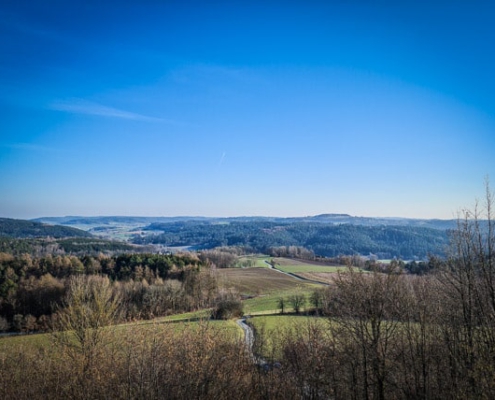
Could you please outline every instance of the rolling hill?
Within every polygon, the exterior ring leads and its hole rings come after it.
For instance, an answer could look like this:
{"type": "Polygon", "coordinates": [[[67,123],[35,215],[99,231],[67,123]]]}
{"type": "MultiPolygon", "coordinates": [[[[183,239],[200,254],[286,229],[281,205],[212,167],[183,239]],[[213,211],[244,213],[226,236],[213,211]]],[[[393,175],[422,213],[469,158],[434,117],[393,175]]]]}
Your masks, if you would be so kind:
{"type": "Polygon", "coordinates": [[[38,238],[42,237],[61,238],[77,237],[86,238],[92,237],[92,235],[88,232],[68,226],[56,225],[51,225],[35,221],[23,220],[4,218],[0,218],[0,236],[19,239],[24,238],[38,238]]]}

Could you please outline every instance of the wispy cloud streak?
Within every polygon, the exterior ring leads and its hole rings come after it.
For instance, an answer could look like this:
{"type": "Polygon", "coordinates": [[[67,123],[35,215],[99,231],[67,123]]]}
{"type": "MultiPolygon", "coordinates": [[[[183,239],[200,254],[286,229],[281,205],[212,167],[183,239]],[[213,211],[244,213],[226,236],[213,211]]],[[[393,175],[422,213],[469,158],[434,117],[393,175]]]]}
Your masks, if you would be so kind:
{"type": "Polygon", "coordinates": [[[152,122],[166,122],[173,123],[173,121],[169,121],[159,118],[152,117],[107,106],[79,99],[69,99],[71,100],[58,101],[51,104],[49,108],[53,110],[71,113],[97,116],[130,120],[152,122]]]}
{"type": "Polygon", "coordinates": [[[223,152],[220,159],[219,158],[218,167],[220,167],[223,163],[224,161],[226,156],[226,152],[223,152]]]}

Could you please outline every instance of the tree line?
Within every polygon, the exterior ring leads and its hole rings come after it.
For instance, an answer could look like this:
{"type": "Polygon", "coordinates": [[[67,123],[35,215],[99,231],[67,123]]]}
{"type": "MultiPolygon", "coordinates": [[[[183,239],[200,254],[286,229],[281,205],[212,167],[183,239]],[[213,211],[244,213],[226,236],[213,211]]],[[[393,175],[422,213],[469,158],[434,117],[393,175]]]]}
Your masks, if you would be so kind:
{"type": "Polygon", "coordinates": [[[138,248],[137,246],[127,243],[94,238],[83,238],[79,237],[75,238],[55,238],[49,237],[41,238],[19,238],[0,236],[0,252],[16,255],[28,254],[34,257],[39,257],[49,255],[63,255],[72,254],[83,255],[87,254],[96,255],[100,253],[109,254],[128,252],[150,252],[152,249],[146,247],[138,248]]]}
{"type": "Polygon", "coordinates": [[[219,291],[215,276],[206,263],[195,254],[162,255],[156,254],[123,254],[116,256],[50,256],[34,258],[27,254],[16,256],[0,252],[0,330],[30,331],[50,329],[58,311],[62,310],[72,282],[77,278],[88,284],[100,280],[107,280],[115,296],[119,298],[122,305],[119,315],[120,320],[146,319],[178,312],[212,307],[227,299],[237,301],[237,295],[219,291]]]}

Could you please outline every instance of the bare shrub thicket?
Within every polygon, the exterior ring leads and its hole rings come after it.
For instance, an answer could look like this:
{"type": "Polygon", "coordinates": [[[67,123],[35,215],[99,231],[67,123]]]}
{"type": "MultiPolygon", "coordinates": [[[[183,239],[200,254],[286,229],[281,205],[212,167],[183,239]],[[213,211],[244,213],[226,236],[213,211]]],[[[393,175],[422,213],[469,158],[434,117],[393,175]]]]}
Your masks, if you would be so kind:
{"type": "Polygon", "coordinates": [[[0,352],[0,398],[5,399],[167,399],[279,399],[296,398],[295,386],[285,380],[279,371],[264,371],[256,366],[246,351],[244,342],[230,332],[222,332],[210,323],[205,322],[198,325],[159,324],[137,325],[117,328],[106,338],[95,357],[92,367],[84,372],[81,358],[74,357],[57,344],[39,351],[29,348],[20,348],[16,351],[0,352]]]}
{"type": "Polygon", "coordinates": [[[311,296],[313,305],[331,318],[324,333],[318,326],[313,335],[296,335],[282,343],[282,364],[288,367],[303,398],[365,399],[495,399],[495,224],[492,218],[493,196],[487,184],[486,200],[482,207],[477,206],[474,211],[467,210],[462,213],[457,228],[451,232],[451,246],[448,258],[442,262],[435,260],[436,272],[423,276],[404,275],[399,269],[379,270],[363,273],[351,267],[347,272],[338,275],[332,286],[311,296]]]}

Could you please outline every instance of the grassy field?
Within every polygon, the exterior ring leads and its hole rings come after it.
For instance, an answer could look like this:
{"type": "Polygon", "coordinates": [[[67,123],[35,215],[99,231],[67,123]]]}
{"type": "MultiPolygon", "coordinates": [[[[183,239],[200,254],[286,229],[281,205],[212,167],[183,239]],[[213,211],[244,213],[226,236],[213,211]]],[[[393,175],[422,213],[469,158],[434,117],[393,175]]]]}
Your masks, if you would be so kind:
{"type": "Polygon", "coordinates": [[[280,349],[279,345],[283,342],[283,337],[289,335],[293,338],[296,336],[307,335],[310,328],[316,326],[324,330],[330,321],[326,318],[321,318],[309,316],[297,315],[273,315],[269,316],[257,316],[249,319],[248,322],[253,328],[257,334],[258,341],[257,346],[257,352],[265,358],[269,359],[274,358],[276,359],[280,357],[280,349]]]}
{"type": "Polygon", "coordinates": [[[27,348],[34,349],[38,350],[44,347],[52,344],[52,336],[48,333],[41,334],[31,334],[15,336],[6,336],[0,338],[0,354],[12,351],[22,351],[23,348],[27,348]]]}
{"type": "Polygon", "coordinates": [[[211,309],[205,309],[207,310],[202,310],[172,315],[155,319],[155,321],[160,322],[165,322],[188,321],[192,321],[209,319],[211,316],[211,309]]]}
{"type": "Polygon", "coordinates": [[[243,264],[249,264],[249,267],[269,267],[269,265],[265,262],[270,260],[271,258],[270,256],[264,255],[252,255],[248,256],[243,256],[239,257],[238,262],[239,266],[243,266],[243,264]]]}
{"type": "MultiPolygon", "coordinates": [[[[271,258],[258,255],[253,257],[256,267],[244,268],[218,269],[216,273],[220,287],[227,289],[236,289],[244,298],[244,312],[248,315],[260,315],[280,312],[278,303],[280,298],[287,299],[292,294],[304,294],[307,298],[315,288],[320,287],[320,285],[300,281],[290,276],[281,273],[269,268],[265,261],[271,258]]],[[[123,332],[139,325],[144,330],[146,326],[167,325],[171,323],[179,328],[188,324],[199,324],[208,319],[210,314],[210,310],[201,310],[199,311],[180,314],[159,318],[152,321],[140,321],[135,323],[119,325],[116,330],[123,332]]],[[[37,348],[50,345],[52,338],[50,334],[37,334],[33,335],[25,335],[0,338],[0,353],[7,347],[21,348],[28,345],[37,348]]],[[[238,335],[240,328],[232,321],[209,321],[212,325],[221,329],[233,329],[238,335]]],[[[286,268],[304,269],[304,264],[293,260],[278,258],[278,262],[286,268]]],[[[332,267],[307,264],[306,270],[326,268],[327,269],[332,267]]],[[[286,300],[285,312],[292,312],[291,308],[286,300]]],[[[284,320],[278,318],[279,322],[284,320]]]]}
{"type": "MultiPolygon", "coordinates": [[[[243,338],[243,331],[237,324],[235,320],[202,320],[188,321],[185,317],[191,318],[193,313],[186,313],[190,315],[183,314],[177,315],[175,320],[168,317],[117,325],[105,328],[112,335],[112,342],[119,343],[122,338],[139,334],[145,336],[153,331],[157,331],[171,329],[175,332],[181,332],[191,328],[194,331],[207,328],[219,333],[225,333],[234,340],[238,340],[243,338]]],[[[0,360],[3,355],[12,354],[12,352],[39,351],[50,346],[54,346],[54,336],[50,333],[45,333],[41,334],[32,334],[0,337],[0,360]]],[[[203,311],[196,314],[205,313],[203,311]]]]}
{"type": "MultiPolygon", "coordinates": [[[[280,311],[278,304],[280,298],[284,298],[286,301],[285,311],[292,312],[292,307],[288,304],[287,299],[290,295],[297,294],[304,294],[307,299],[314,289],[320,285],[316,285],[304,283],[294,287],[293,289],[273,292],[250,299],[244,300],[244,311],[246,315],[255,315],[272,313],[276,313],[280,311]]],[[[308,302],[306,307],[309,307],[308,302]]]]}
{"type": "Polygon", "coordinates": [[[286,298],[291,295],[297,293],[302,293],[308,296],[319,285],[299,281],[292,277],[268,268],[234,268],[217,270],[217,276],[220,286],[226,289],[234,289],[240,293],[243,297],[248,298],[243,302],[245,314],[266,313],[278,312],[278,301],[280,297],[286,298]]]}
{"type": "Polygon", "coordinates": [[[276,268],[282,271],[290,273],[334,273],[340,270],[344,270],[347,268],[345,266],[337,265],[324,265],[316,263],[312,263],[308,261],[302,261],[285,258],[273,258],[276,268]]]}
{"type": "Polygon", "coordinates": [[[216,272],[219,285],[224,288],[233,288],[243,295],[251,296],[265,294],[277,291],[291,290],[301,283],[292,277],[280,273],[269,268],[238,268],[218,269],[216,272]]]}
{"type": "Polygon", "coordinates": [[[283,314],[279,315],[257,316],[249,319],[249,323],[257,330],[263,330],[267,333],[274,333],[277,331],[283,331],[289,329],[304,327],[307,327],[309,323],[314,323],[321,324],[322,327],[328,324],[328,319],[318,317],[303,315],[292,315],[283,314]]]}
{"type": "Polygon", "coordinates": [[[302,278],[314,281],[316,281],[328,284],[332,284],[336,275],[336,272],[300,272],[296,275],[302,278]]]}
{"type": "MultiPolygon", "coordinates": [[[[227,333],[235,339],[239,338],[243,335],[243,331],[237,324],[235,320],[206,320],[183,322],[185,321],[176,321],[177,323],[172,322],[174,321],[165,321],[161,323],[159,321],[149,321],[148,326],[156,327],[161,328],[159,327],[173,326],[175,331],[179,330],[180,331],[185,330],[190,328],[195,330],[208,327],[219,333],[223,332],[227,333]]],[[[128,325],[122,325],[125,327],[128,325]]],[[[143,324],[138,324],[138,326],[143,324]]]]}

